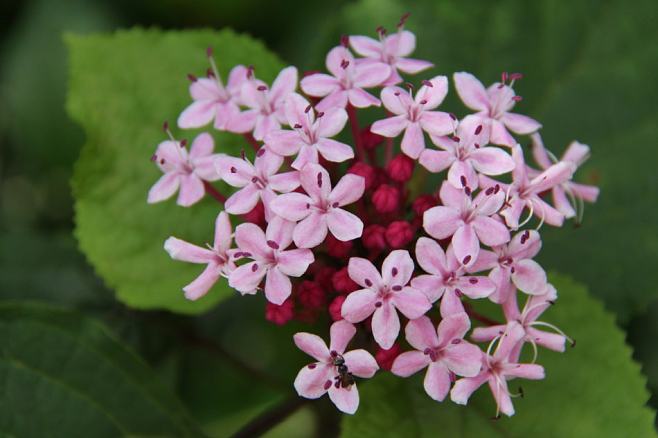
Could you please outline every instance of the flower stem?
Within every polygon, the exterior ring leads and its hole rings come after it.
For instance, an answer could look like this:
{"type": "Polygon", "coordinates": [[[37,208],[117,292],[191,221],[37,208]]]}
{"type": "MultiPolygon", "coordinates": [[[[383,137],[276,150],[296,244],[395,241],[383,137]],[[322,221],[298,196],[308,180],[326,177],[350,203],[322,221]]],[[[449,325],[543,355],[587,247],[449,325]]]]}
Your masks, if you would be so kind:
{"type": "Polygon", "coordinates": [[[486,325],[491,326],[498,325],[502,325],[502,323],[488,317],[477,312],[472,308],[471,304],[467,302],[463,302],[464,307],[467,314],[474,319],[475,319],[486,325]]]}
{"type": "Polygon", "coordinates": [[[256,139],[255,139],[251,133],[246,133],[245,132],[244,137],[247,141],[252,146],[255,151],[257,151],[260,149],[260,145],[256,139]]]}
{"type": "Polygon", "coordinates": [[[227,198],[208,182],[204,180],[203,185],[204,183],[205,192],[217,200],[220,204],[224,204],[227,198]]]}
{"type": "Polygon", "coordinates": [[[294,396],[276,405],[263,413],[237,431],[232,437],[235,438],[249,437],[249,438],[262,436],[287,418],[309,401],[300,397],[294,396]]]}
{"type": "Polygon", "coordinates": [[[359,123],[355,108],[349,103],[347,107],[347,112],[355,145],[357,159],[365,163],[366,156],[365,152],[361,143],[359,123]]]}

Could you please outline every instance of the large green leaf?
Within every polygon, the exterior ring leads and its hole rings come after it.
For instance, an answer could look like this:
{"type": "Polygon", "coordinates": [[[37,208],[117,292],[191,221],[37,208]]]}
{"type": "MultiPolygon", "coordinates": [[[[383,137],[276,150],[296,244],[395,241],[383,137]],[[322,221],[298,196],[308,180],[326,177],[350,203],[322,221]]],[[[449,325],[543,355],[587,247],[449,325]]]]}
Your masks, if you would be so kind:
{"type": "MultiPolygon", "coordinates": [[[[146,194],[160,173],[148,159],[164,136],[160,128],[164,120],[175,120],[182,109],[189,103],[187,73],[203,74],[207,67],[205,47],[213,46],[223,76],[234,64],[253,64],[262,79],[271,80],[283,65],[258,42],[227,30],[221,31],[164,32],[153,30],[134,30],[88,37],[67,36],[70,51],[71,71],[68,110],[72,117],[84,127],[87,139],[76,168],[73,182],[76,217],[76,233],[81,247],[100,275],[126,304],[139,308],[162,308],[189,313],[205,310],[232,293],[223,279],[205,298],[195,302],[186,302],[180,289],[200,273],[200,267],[171,261],[161,247],[170,234],[200,244],[212,240],[214,219],[220,209],[216,202],[206,200],[193,208],[187,209],[176,206],[173,200],[155,205],[146,205],[146,194]]],[[[216,135],[216,150],[235,153],[246,145],[240,137],[216,135]]]]}
{"type": "Polygon", "coordinates": [[[104,326],[79,314],[46,305],[4,302],[0,307],[0,336],[2,343],[0,355],[0,385],[2,392],[0,399],[0,430],[3,435],[27,437],[57,436],[76,437],[112,437],[122,435],[201,436],[200,432],[190,419],[182,406],[157,380],[148,366],[116,340],[104,326]]]}
{"type": "MultiPolygon", "coordinates": [[[[438,404],[423,393],[421,376],[407,380],[387,375],[380,376],[362,385],[360,408],[356,415],[343,420],[343,437],[398,436],[416,436],[477,437],[481,436],[586,437],[656,437],[653,427],[654,413],[645,406],[648,395],[640,368],[631,358],[631,351],[624,342],[624,333],[616,327],[613,316],[604,310],[599,302],[589,297],[585,288],[566,277],[553,275],[551,280],[559,292],[557,305],[548,310],[544,319],[556,324],[577,340],[577,346],[563,354],[542,350],[537,361],[546,367],[547,378],[542,381],[518,381],[525,391],[525,399],[515,399],[516,416],[492,421],[495,410],[486,386],[480,389],[465,408],[448,401],[438,404]]],[[[516,381],[512,381],[511,388],[515,388],[516,381]]]]}
{"type": "MultiPolygon", "coordinates": [[[[526,77],[514,88],[525,98],[518,106],[519,111],[537,118],[545,125],[542,131],[547,146],[559,155],[573,138],[592,146],[592,159],[579,173],[580,180],[596,182],[601,188],[601,198],[595,206],[587,206],[584,225],[576,230],[569,224],[562,229],[544,228],[545,242],[542,258],[551,268],[571,274],[592,287],[592,291],[616,311],[622,321],[658,294],[658,273],[653,266],[658,255],[658,235],[655,231],[658,215],[658,183],[653,165],[658,158],[654,145],[658,136],[657,112],[658,84],[653,77],[658,68],[658,3],[652,0],[635,1],[630,8],[627,2],[578,0],[564,4],[550,0],[527,1],[519,0],[440,2],[429,0],[362,0],[348,6],[319,31],[326,38],[309,40],[316,47],[299,50],[299,57],[320,65],[327,50],[337,43],[339,34],[373,34],[377,24],[392,30],[401,13],[411,11],[408,27],[417,34],[417,57],[430,60],[437,65],[427,76],[465,70],[475,73],[487,84],[497,80],[501,71],[521,71],[526,77]]],[[[462,116],[468,110],[451,94],[444,107],[462,116]]]]}

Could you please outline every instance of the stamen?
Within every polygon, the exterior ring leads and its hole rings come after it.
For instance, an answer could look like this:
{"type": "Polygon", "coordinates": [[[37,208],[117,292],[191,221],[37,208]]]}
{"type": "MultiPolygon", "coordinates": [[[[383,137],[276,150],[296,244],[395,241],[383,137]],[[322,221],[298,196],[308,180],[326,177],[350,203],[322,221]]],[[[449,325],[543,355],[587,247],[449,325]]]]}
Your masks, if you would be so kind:
{"type": "Polygon", "coordinates": [[[261,85],[257,87],[257,90],[260,91],[265,91],[267,90],[267,86],[263,85],[261,85]]]}
{"type": "Polygon", "coordinates": [[[398,30],[401,30],[406,22],[410,15],[410,12],[405,12],[401,17],[397,25],[398,30]]]}
{"type": "Polygon", "coordinates": [[[279,249],[279,245],[275,241],[269,240],[267,241],[267,245],[271,248],[275,250],[277,250],[279,249]]]}
{"type": "Polygon", "coordinates": [[[468,196],[470,196],[472,192],[471,188],[467,186],[465,186],[464,189],[465,194],[468,196]]]}
{"type": "Polygon", "coordinates": [[[264,155],[266,151],[265,147],[260,147],[256,154],[257,157],[260,157],[264,155]]]}
{"type": "Polygon", "coordinates": [[[327,380],[324,385],[324,389],[327,390],[332,386],[332,384],[331,380],[327,380]]]}
{"type": "Polygon", "coordinates": [[[516,102],[519,102],[523,100],[522,96],[516,95],[512,97],[512,100],[516,102]]]}
{"type": "Polygon", "coordinates": [[[393,267],[391,271],[393,277],[397,276],[398,272],[398,268],[397,267],[393,267]]]}
{"type": "Polygon", "coordinates": [[[347,48],[349,45],[349,36],[345,35],[342,35],[340,38],[340,43],[343,47],[347,48]]]}
{"type": "Polygon", "coordinates": [[[157,154],[153,154],[150,159],[150,161],[154,162],[157,161],[157,154]]]}
{"type": "Polygon", "coordinates": [[[530,235],[529,231],[527,230],[525,230],[521,237],[520,242],[521,244],[525,244],[528,239],[529,239],[530,235]]]}
{"type": "Polygon", "coordinates": [[[320,172],[318,172],[317,177],[317,184],[319,188],[321,188],[323,183],[322,178],[322,173],[320,172]]]}
{"type": "Polygon", "coordinates": [[[367,278],[364,280],[364,284],[365,283],[367,287],[371,287],[373,284],[371,280],[367,278]]]}
{"type": "Polygon", "coordinates": [[[478,279],[474,277],[470,277],[469,279],[469,283],[473,284],[477,284],[479,280],[478,279]]]}
{"type": "Polygon", "coordinates": [[[297,129],[301,129],[303,126],[301,124],[297,123],[295,125],[294,123],[294,128],[297,129]]]}
{"type": "Polygon", "coordinates": [[[481,132],[483,128],[482,125],[478,125],[475,130],[475,135],[479,135],[481,132]]]}
{"type": "Polygon", "coordinates": [[[247,77],[248,79],[252,79],[254,76],[255,67],[253,65],[249,65],[247,69],[247,77]]]}
{"type": "Polygon", "coordinates": [[[384,304],[380,301],[378,301],[375,303],[375,307],[378,308],[382,306],[384,304]]]}
{"type": "Polygon", "coordinates": [[[454,121],[457,121],[457,118],[455,114],[453,113],[449,113],[450,118],[454,121]]]}
{"type": "Polygon", "coordinates": [[[258,264],[256,263],[255,262],[252,266],[251,270],[253,271],[251,272],[256,272],[258,269],[258,264]]]}
{"type": "Polygon", "coordinates": [[[319,118],[323,117],[325,113],[323,112],[319,112],[316,114],[317,118],[319,118]]]}
{"type": "Polygon", "coordinates": [[[570,337],[564,332],[556,326],[552,324],[546,322],[540,321],[535,321],[529,324],[529,325],[534,327],[535,326],[541,326],[549,328],[553,330],[557,333],[565,337],[566,340],[570,343],[572,347],[575,347],[576,343],[576,341],[570,337]]]}
{"type": "Polygon", "coordinates": [[[398,291],[402,290],[402,286],[400,285],[396,285],[392,287],[392,290],[397,292],[398,291]]]}
{"type": "Polygon", "coordinates": [[[311,369],[315,369],[316,367],[316,363],[312,363],[308,365],[308,368],[311,369]]]}
{"type": "Polygon", "coordinates": [[[463,174],[460,178],[460,181],[462,185],[462,187],[466,187],[467,185],[467,180],[465,176],[463,174]]]}
{"type": "Polygon", "coordinates": [[[494,191],[494,188],[495,187],[491,186],[485,190],[485,195],[490,196],[492,195],[494,191]]]}
{"type": "Polygon", "coordinates": [[[230,172],[234,174],[237,173],[237,169],[233,166],[230,168],[230,172]]]}
{"type": "Polygon", "coordinates": [[[342,69],[347,69],[350,63],[349,60],[345,59],[343,59],[340,65],[342,69]]]}
{"type": "Polygon", "coordinates": [[[462,263],[463,265],[467,265],[471,260],[472,259],[471,255],[468,255],[463,258],[462,263]]]}
{"type": "Polygon", "coordinates": [[[307,115],[309,112],[312,108],[313,107],[309,104],[305,109],[304,111],[307,115]]]}
{"type": "Polygon", "coordinates": [[[451,341],[451,344],[456,345],[460,343],[461,343],[461,339],[457,338],[456,338],[451,341]]]}
{"type": "Polygon", "coordinates": [[[191,74],[187,74],[187,76],[188,80],[192,82],[195,82],[199,79],[196,76],[190,73],[191,74]]]}
{"type": "Polygon", "coordinates": [[[422,84],[429,87],[433,87],[434,86],[432,82],[428,80],[424,80],[423,79],[422,84]]]}

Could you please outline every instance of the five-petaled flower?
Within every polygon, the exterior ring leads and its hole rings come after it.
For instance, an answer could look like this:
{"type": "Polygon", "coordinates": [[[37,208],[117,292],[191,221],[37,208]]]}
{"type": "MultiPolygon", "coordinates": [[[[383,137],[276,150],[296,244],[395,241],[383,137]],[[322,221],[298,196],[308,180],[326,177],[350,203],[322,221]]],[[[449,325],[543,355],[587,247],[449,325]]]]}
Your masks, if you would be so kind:
{"type": "Polygon", "coordinates": [[[269,302],[280,305],[291,294],[292,286],[289,277],[299,277],[304,274],[314,259],[313,253],[307,249],[294,249],[286,250],[292,242],[292,234],[295,224],[279,217],[275,217],[269,222],[265,234],[259,226],[249,223],[240,224],[236,229],[235,238],[239,251],[234,252],[234,258],[239,259],[245,258],[253,260],[242,265],[232,271],[229,277],[229,285],[244,294],[255,294],[264,276],[265,282],[264,293],[269,302]]]}
{"type": "Polygon", "coordinates": [[[296,245],[302,248],[312,248],[319,245],[327,235],[328,231],[340,241],[349,241],[361,236],[363,229],[363,223],[357,216],[341,208],[346,205],[356,202],[363,195],[365,184],[363,177],[352,174],[345,174],[332,191],[329,173],[320,165],[309,163],[299,172],[301,185],[307,194],[295,192],[281,195],[272,201],[271,206],[274,213],[290,221],[298,222],[294,229],[293,238],[296,245]]]}
{"type": "Polygon", "coordinates": [[[342,316],[348,321],[354,323],[360,322],[372,315],[372,330],[374,339],[382,349],[390,349],[399,335],[400,325],[398,310],[409,319],[415,319],[426,313],[431,307],[429,300],[423,293],[407,285],[412,275],[414,268],[414,264],[407,250],[395,250],[390,253],[383,262],[381,275],[373,264],[367,259],[356,257],[349,258],[348,271],[350,278],[363,288],[348,295],[342,307],[342,316]]]}
{"type": "Polygon", "coordinates": [[[204,271],[192,282],[183,288],[186,299],[196,300],[206,295],[210,288],[216,283],[220,276],[228,276],[235,268],[232,258],[231,244],[232,240],[232,229],[228,214],[224,212],[220,212],[216,219],[214,241],[212,246],[205,248],[194,245],[172,236],[165,241],[164,248],[173,259],[187,262],[207,265],[204,271]]]}
{"type": "Polygon", "coordinates": [[[348,118],[346,111],[342,108],[330,108],[325,112],[317,112],[317,118],[314,110],[307,100],[297,93],[293,93],[286,99],[285,112],[288,123],[293,130],[274,130],[264,137],[267,147],[277,154],[284,156],[297,156],[291,166],[296,169],[302,169],[306,163],[318,163],[318,154],[327,160],[334,162],[342,162],[355,157],[351,146],[329,138],[333,137],[342,131],[348,118]]]}
{"type": "Polygon", "coordinates": [[[359,403],[359,396],[354,377],[369,378],[373,376],[379,368],[373,356],[365,350],[359,349],[345,352],[346,347],[356,333],[355,327],[344,319],[333,323],[330,329],[330,343],[329,348],[322,339],[316,335],[303,332],[294,335],[294,341],[297,347],[318,361],[306,366],[300,370],[294,382],[294,386],[299,395],[306,398],[316,399],[328,393],[331,400],[339,410],[348,414],[356,413],[359,403]]]}
{"type": "Polygon", "coordinates": [[[184,141],[167,140],[159,144],[155,154],[151,157],[164,174],[149,191],[148,198],[148,203],[156,203],[170,198],[178,190],[177,204],[185,207],[189,207],[202,199],[205,193],[204,181],[215,181],[221,178],[214,166],[214,161],[220,154],[213,154],[214,142],[210,134],[202,133],[195,138],[188,154],[184,141]]]}
{"type": "Polygon", "coordinates": [[[448,82],[446,76],[437,76],[429,81],[425,81],[413,99],[410,93],[398,87],[386,87],[380,94],[385,107],[396,116],[377,121],[371,126],[371,132],[387,137],[396,137],[404,130],[404,134],[401,143],[401,150],[410,157],[415,159],[419,157],[425,148],[424,131],[431,135],[440,136],[448,134],[454,131],[456,123],[448,113],[433,110],[439,106],[445,98],[448,90],[448,82]]]}

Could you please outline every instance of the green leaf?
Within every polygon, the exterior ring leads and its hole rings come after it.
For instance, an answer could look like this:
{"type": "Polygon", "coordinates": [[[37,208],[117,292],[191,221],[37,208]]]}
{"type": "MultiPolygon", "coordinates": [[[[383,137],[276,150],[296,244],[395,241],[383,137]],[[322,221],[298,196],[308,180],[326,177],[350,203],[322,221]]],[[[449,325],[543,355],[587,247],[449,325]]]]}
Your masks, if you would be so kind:
{"type": "MultiPolygon", "coordinates": [[[[635,1],[630,9],[625,1],[570,1],[568,7],[550,0],[528,2],[521,0],[438,2],[431,0],[363,0],[346,6],[342,14],[335,14],[334,35],[320,41],[310,40],[315,46],[298,52],[307,60],[310,52],[316,65],[321,65],[327,50],[337,43],[339,34],[373,34],[376,26],[383,25],[392,31],[402,12],[411,12],[407,27],[417,34],[417,49],[413,56],[432,61],[436,67],[412,80],[464,70],[471,71],[488,84],[498,80],[502,71],[520,71],[526,75],[514,89],[524,97],[517,110],[543,122],[542,134],[547,147],[559,156],[570,141],[576,139],[591,146],[592,158],[576,175],[582,182],[595,182],[602,189],[599,203],[586,207],[584,226],[574,230],[569,222],[563,229],[544,228],[545,243],[541,258],[551,268],[571,274],[588,285],[624,321],[658,294],[658,272],[653,266],[658,255],[658,236],[655,232],[658,212],[658,188],[654,167],[658,154],[653,146],[658,135],[657,115],[658,85],[653,76],[658,69],[658,29],[655,25],[658,3],[652,0],[635,1]]],[[[461,116],[468,112],[451,88],[450,97],[442,107],[461,116]]]]}
{"type": "Polygon", "coordinates": [[[2,390],[0,401],[0,430],[3,435],[42,437],[46,433],[72,437],[81,436],[108,437],[131,435],[202,436],[181,405],[155,378],[152,370],[135,355],[116,340],[104,326],[79,314],[60,308],[37,304],[3,302],[0,306],[0,337],[3,341],[0,357],[0,386],[2,390]]]}
{"type": "Polygon", "coordinates": [[[379,376],[361,386],[361,402],[357,415],[343,419],[343,437],[398,436],[447,436],[478,437],[482,436],[585,437],[657,437],[653,424],[654,413],[644,405],[649,396],[638,365],[631,358],[631,351],[624,341],[624,333],[616,327],[613,316],[604,310],[599,302],[589,297],[584,287],[566,277],[554,275],[550,279],[560,294],[556,305],[547,311],[545,320],[555,324],[577,340],[577,346],[563,354],[540,349],[538,362],[546,367],[547,378],[542,381],[512,381],[510,386],[513,390],[517,383],[523,386],[525,398],[515,400],[516,413],[513,417],[491,420],[496,412],[486,385],[480,389],[466,407],[456,405],[448,400],[438,404],[427,397],[422,388],[422,374],[412,379],[400,379],[389,374],[379,376]]]}
{"type": "MultiPolygon", "coordinates": [[[[130,30],[108,35],[82,37],[69,35],[66,39],[70,52],[71,70],[68,109],[71,116],[84,127],[87,139],[76,167],[73,182],[76,218],[76,233],[82,249],[105,282],[117,291],[118,298],[130,306],[138,308],[162,308],[185,313],[195,313],[205,310],[233,293],[223,279],[205,298],[191,303],[184,299],[181,288],[200,273],[202,267],[171,261],[161,246],[170,234],[200,244],[212,240],[214,220],[221,207],[209,198],[191,209],[178,207],[173,200],[155,205],[146,205],[147,192],[161,174],[149,159],[158,143],[166,137],[161,130],[163,120],[175,120],[189,102],[187,73],[203,74],[208,66],[204,48],[213,46],[221,74],[225,75],[235,64],[254,64],[262,79],[273,80],[283,64],[258,42],[227,30],[219,32],[205,31],[165,32],[154,30],[130,30]]],[[[246,146],[239,136],[216,135],[216,151],[235,153],[246,146]]]]}

